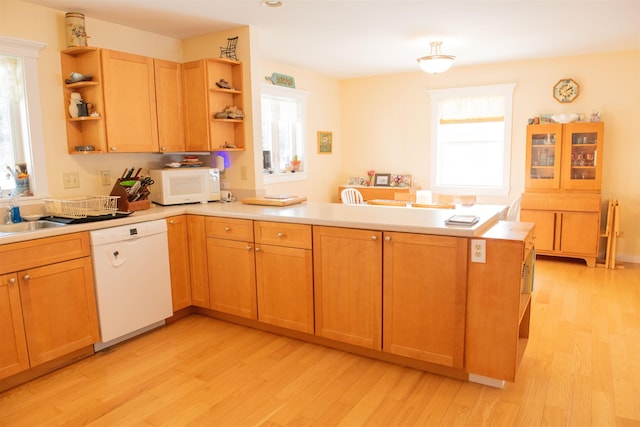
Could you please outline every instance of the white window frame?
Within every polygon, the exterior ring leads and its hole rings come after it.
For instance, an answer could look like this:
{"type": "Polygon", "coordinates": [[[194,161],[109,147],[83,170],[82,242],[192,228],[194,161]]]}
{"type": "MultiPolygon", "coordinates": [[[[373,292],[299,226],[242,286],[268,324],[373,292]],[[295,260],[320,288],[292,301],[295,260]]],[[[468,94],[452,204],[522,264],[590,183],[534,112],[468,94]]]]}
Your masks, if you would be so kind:
{"type": "MultiPolygon", "coordinates": [[[[262,104],[262,97],[265,95],[297,102],[298,104],[301,121],[301,133],[303,140],[300,146],[303,151],[301,158],[304,166],[303,171],[292,173],[282,172],[275,172],[271,174],[263,173],[262,160],[258,162],[258,171],[262,174],[264,184],[269,184],[307,180],[309,169],[308,152],[308,138],[306,134],[307,126],[306,104],[308,96],[308,91],[261,83],[260,103],[262,104]]],[[[260,134],[260,143],[256,145],[256,155],[258,159],[262,159],[262,121],[263,117],[261,117],[260,134]]]]}
{"type": "Polygon", "coordinates": [[[505,196],[509,195],[511,172],[510,168],[511,160],[512,106],[515,83],[455,88],[431,90],[427,91],[431,100],[431,165],[430,169],[431,191],[441,194],[466,194],[492,196],[505,196]],[[502,186],[480,186],[476,185],[462,186],[447,186],[439,182],[439,171],[444,166],[440,164],[440,156],[441,144],[438,140],[438,129],[440,122],[439,100],[458,97],[491,96],[504,96],[505,100],[503,148],[502,177],[502,186]]]}
{"type": "Polygon", "coordinates": [[[45,43],[24,40],[0,35],[0,54],[22,58],[23,62],[24,81],[26,86],[25,91],[27,110],[28,131],[29,143],[24,147],[25,155],[29,160],[30,188],[34,195],[29,200],[44,198],[49,196],[46,166],[44,140],[42,128],[42,122],[38,72],[38,61],[40,50],[46,47],[45,43]]]}

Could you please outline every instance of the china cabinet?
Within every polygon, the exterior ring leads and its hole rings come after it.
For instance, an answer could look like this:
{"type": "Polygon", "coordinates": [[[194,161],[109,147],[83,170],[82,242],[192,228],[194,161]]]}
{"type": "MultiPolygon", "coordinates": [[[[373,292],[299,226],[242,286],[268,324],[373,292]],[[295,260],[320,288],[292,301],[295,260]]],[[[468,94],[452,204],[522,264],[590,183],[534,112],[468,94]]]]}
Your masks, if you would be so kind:
{"type": "Polygon", "coordinates": [[[230,107],[235,106],[244,112],[243,89],[243,67],[241,62],[222,58],[210,58],[193,61],[183,64],[183,85],[186,115],[186,151],[243,151],[245,146],[244,139],[244,118],[236,117],[215,117],[230,107]]]}
{"type": "Polygon", "coordinates": [[[540,254],[584,259],[588,266],[595,266],[598,253],[598,244],[600,228],[602,161],[604,139],[604,124],[600,122],[591,123],[577,122],[578,123],[529,125],[527,129],[527,142],[525,188],[521,203],[521,220],[536,223],[537,252],[540,254]]]}

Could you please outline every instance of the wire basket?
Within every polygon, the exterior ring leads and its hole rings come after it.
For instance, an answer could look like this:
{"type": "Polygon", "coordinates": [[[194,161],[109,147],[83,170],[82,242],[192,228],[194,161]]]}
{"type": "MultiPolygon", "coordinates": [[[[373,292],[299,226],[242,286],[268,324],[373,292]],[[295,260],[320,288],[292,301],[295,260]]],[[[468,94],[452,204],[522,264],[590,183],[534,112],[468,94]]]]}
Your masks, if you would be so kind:
{"type": "Polygon", "coordinates": [[[117,201],[120,196],[86,196],[77,198],[63,199],[44,199],[45,209],[49,215],[68,218],[85,218],[88,216],[115,215],[117,211],[117,201]]]}

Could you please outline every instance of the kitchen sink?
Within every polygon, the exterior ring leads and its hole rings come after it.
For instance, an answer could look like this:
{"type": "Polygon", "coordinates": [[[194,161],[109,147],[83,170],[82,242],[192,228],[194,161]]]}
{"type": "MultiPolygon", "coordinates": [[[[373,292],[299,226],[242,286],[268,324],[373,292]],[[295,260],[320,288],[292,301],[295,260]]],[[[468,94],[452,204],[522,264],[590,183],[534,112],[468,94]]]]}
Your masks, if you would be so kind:
{"type": "Polygon", "coordinates": [[[40,220],[36,221],[30,221],[17,223],[5,224],[0,224],[0,233],[20,233],[32,231],[49,228],[55,228],[67,225],[66,224],[53,222],[44,220],[40,220]]]}

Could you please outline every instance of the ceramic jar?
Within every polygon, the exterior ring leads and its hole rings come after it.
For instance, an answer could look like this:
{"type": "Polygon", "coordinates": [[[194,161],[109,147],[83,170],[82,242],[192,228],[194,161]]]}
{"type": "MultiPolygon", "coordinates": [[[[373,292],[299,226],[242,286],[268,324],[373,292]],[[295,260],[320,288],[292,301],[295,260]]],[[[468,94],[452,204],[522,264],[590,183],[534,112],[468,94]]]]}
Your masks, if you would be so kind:
{"type": "Polygon", "coordinates": [[[76,12],[69,12],[65,14],[66,35],[67,41],[67,47],[78,47],[87,46],[87,38],[85,26],[85,18],[84,14],[76,12]]]}

